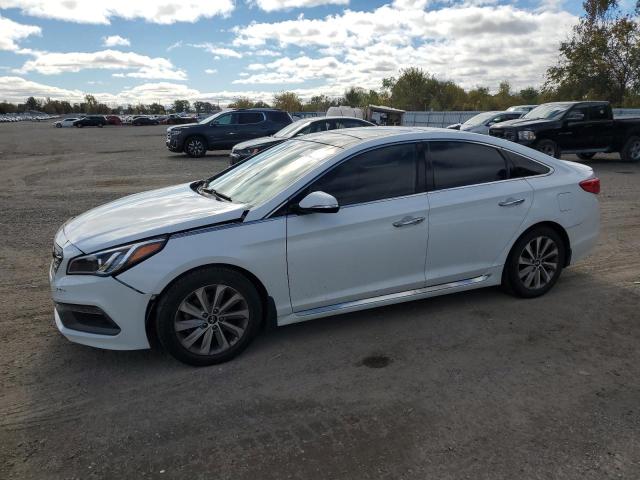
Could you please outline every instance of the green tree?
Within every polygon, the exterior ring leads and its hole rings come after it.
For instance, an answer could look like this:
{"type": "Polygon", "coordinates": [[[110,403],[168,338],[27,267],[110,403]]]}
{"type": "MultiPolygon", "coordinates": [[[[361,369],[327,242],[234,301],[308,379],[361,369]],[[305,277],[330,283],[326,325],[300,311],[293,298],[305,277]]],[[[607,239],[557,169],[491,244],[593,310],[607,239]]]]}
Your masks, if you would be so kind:
{"type": "Polygon", "coordinates": [[[28,97],[25,103],[25,109],[28,110],[36,110],[39,108],[39,104],[37,100],[32,96],[28,97]]]}
{"type": "Polygon", "coordinates": [[[636,2],[636,16],[622,12],[617,0],[585,0],[583,4],[585,13],[574,28],[570,39],[561,43],[558,63],[548,69],[546,87],[555,90],[560,97],[575,99],[597,98],[610,100],[613,104],[621,104],[626,97],[638,94],[640,87],[640,25],[637,15],[640,15],[640,1],[636,2]]]}
{"type": "Polygon", "coordinates": [[[288,112],[295,112],[302,111],[302,103],[299,97],[296,93],[292,92],[285,91],[274,95],[274,107],[288,112]]]}
{"type": "Polygon", "coordinates": [[[191,110],[190,102],[187,100],[175,100],[173,103],[173,111],[177,113],[187,112],[191,110]]]}

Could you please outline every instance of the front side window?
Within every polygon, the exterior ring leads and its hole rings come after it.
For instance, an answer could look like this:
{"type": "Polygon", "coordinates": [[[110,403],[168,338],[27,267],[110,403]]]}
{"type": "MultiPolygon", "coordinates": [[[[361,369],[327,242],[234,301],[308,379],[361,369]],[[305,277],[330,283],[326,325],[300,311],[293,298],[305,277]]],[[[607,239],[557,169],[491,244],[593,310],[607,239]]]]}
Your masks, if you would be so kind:
{"type": "Polygon", "coordinates": [[[418,192],[419,185],[418,176],[418,158],[416,144],[400,144],[380,148],[359,154],[342,163],[325,174],[306,189],[306,193],[317,191],[322,191],[333,195],[341,206],[345,206],[410,195],[418,192]]]}
{"type": "Polygon", "coordinates": [[[434,186],[436,190],[479,184],[507,179],[507,169],[504,159],[496,149],[488,146],[465,142],[446,141],[429,142],[429,154],[433,171],[434,186]]]}
{"type": "Polygon", "coordinates": [[[221,115],[214,120],[212,124],[221,125],[228,125],[237,123],[233,118],[236,114],[229,113],[227,114],[221,115]]]}

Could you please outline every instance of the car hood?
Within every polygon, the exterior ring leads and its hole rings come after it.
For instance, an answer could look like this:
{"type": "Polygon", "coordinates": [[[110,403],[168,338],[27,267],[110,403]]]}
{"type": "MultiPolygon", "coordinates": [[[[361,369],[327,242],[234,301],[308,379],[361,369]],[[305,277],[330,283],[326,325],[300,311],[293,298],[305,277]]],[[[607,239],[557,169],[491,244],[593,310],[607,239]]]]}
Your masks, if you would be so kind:
{"type": "Polygon", "coordinates": [[[233,147],[233,151],[236,151],[248,148],[257,148],[267,146],[285,141],[287,138],[280,138],[271,136],[267,136],[250,140],[237,144],[233,147]]]}
{"type": "Polygon", "coordinates": [[[514,127],[533,127],[545,125],[549,125],[552,120],[544,119],[525,119],[521,118],[517,119],[509,120],[492,125],[491,128],[514,127]]]}
{"type": "Polygon", "coordinates": [[[64,232],[69,241],[85,253],[99,250],[145,238],[240,219],[246,208],[244,204],[221,201],[198,194],[191,187],[191,183],[174,186],[131,195],[95,208],[80,215],[67,222],[64,227],[64,232]]]}
{"type": "Polygon", "coordinates": [[[169,132],[173,130],[181,130],[185,128],[192,127],[200,124],[198,123],[189,123],[187,124],[179,124],[171,126],[167,128],[167,132],[169,132]]]}

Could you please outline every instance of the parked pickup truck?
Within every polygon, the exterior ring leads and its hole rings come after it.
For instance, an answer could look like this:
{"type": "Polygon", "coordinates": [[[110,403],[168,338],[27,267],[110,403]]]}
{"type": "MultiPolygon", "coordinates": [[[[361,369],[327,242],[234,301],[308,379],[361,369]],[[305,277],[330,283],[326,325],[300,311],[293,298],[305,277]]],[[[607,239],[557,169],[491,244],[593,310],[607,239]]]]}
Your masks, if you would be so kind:
{"type": "Polygon", "coordinates": [[[590,101],[586,102],[556,102],[543,104],[535,108],[519,119],[502,122],[490,128],[489,135],[504,138],[534,148],[557,158],[563,153],[573,153],[583,160],[588,160],[599,152],[619,152],[623,160],[635,162],[640,161],[640,118],[622,118],[614,119],[610,103],[601,101],[590,101]]]}

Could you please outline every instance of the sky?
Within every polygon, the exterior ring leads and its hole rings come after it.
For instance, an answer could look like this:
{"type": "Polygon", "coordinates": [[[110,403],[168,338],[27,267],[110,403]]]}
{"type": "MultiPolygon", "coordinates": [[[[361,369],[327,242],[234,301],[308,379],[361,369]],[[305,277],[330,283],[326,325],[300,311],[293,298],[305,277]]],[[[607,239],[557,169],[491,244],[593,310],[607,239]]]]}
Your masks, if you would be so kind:
{"type": "Polygon", "coordinates": [[[384,0],[0,0],[0,101],[23,102],[30,95],[78,102],[86,92],[109,104],[169,103],[178,98],[215,102],[223,105],[242,95],[270,102],[277,91],[295,91],[304,99],[321,94],[338,97],[350,86],[379,89],[383,78],[397,76],[402,68],[419,67],[443,80],[453,80],[467,89],[485,85],[494,91],[501,80],[508,80],[514,89],[542,85],[546,68],[556,62],[559,43],[567,37],[583,9],[577,0],[384,0]]]}

